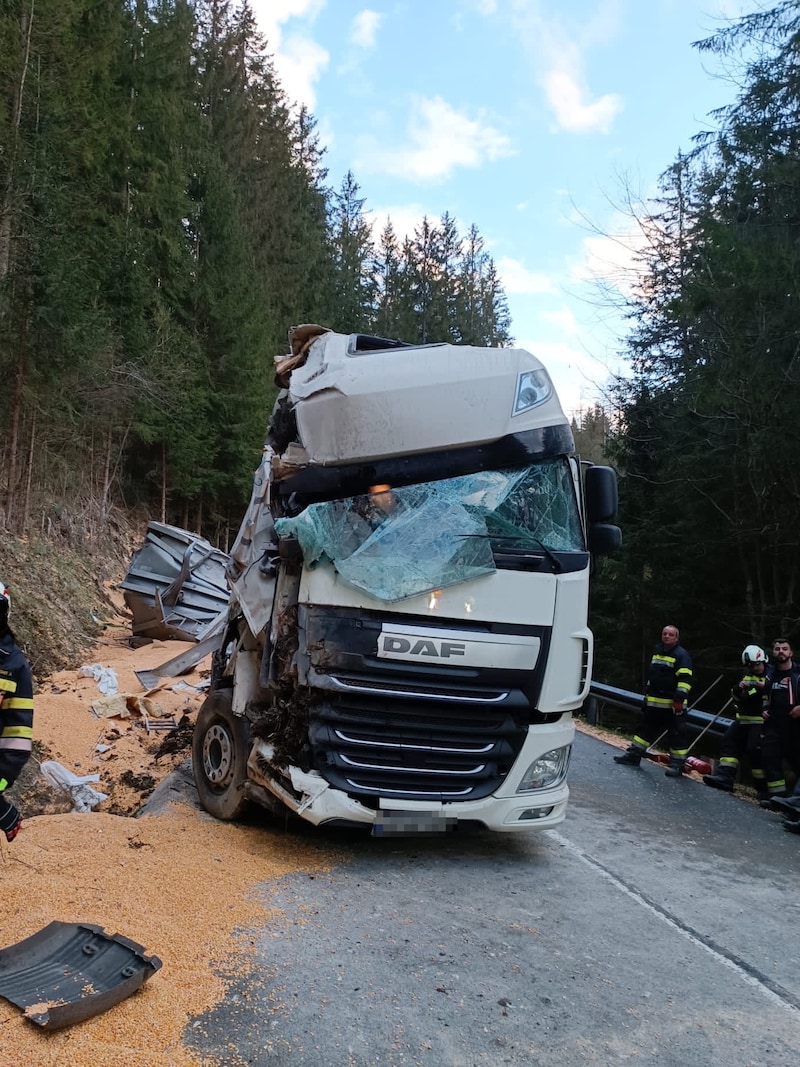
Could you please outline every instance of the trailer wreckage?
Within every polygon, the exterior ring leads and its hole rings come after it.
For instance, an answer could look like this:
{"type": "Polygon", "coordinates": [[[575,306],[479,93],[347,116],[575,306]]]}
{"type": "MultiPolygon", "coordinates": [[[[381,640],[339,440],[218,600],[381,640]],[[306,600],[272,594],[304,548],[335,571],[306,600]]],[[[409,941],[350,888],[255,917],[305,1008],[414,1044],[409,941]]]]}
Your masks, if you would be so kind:
{"type": "Polygon", "coordinates": [[[313,824],[368,828],[375,834],[449,830],[468,823],[506,832],[552,827],[564,818],[569,791],[566,780],[574,725],[572,714],[586,698],[591,678],[592,638],[586,619],[591,558],[618,548],[616,476],[611,468],[580,463],[569,426],[543,364],[527,351],[436,344],[418,345],[303,326],[290,331],[290,354],[275,359],[279,392],[247,513],[231,552],[227,575],[231,592],[224,632],[213,658],[210,692],[198,714],[193,741],[193,770],[203,807],[220,819],[235,819],[253,801],[278,810],[284,805],[313,824]]]}

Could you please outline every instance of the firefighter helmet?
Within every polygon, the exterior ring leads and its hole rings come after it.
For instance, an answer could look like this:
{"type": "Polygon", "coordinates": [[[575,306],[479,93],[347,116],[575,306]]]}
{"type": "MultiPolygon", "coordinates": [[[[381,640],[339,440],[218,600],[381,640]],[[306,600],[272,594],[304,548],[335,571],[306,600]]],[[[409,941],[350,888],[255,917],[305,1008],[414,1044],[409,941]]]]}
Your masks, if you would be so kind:
{"type": "Polygon", "coordinates": [[[757,645],[751,644],[744,649],[742,655],[742,662],[744,666],[753,666],[760,663],[766,665],[767,663],[767,656],[764,650],[757,645]]]}

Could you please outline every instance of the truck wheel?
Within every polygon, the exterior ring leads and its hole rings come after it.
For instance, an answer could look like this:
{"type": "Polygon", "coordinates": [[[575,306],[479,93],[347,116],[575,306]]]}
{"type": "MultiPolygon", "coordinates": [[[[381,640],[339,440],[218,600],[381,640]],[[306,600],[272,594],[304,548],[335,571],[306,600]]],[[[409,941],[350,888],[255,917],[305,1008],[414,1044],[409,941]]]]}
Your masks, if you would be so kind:
{"type": "Polygon", "coordinates": [[[243,787],[247,778],[246,765],[249,748],[249,723],[232,712],[232,696],[229,691],[220,690],[210,693],[200,708],[194,730],[192,745],[192,768],[201,803],[207,812],[221,820],[235,820],[250,807],[250,802],[244,797],[243,787]]]}

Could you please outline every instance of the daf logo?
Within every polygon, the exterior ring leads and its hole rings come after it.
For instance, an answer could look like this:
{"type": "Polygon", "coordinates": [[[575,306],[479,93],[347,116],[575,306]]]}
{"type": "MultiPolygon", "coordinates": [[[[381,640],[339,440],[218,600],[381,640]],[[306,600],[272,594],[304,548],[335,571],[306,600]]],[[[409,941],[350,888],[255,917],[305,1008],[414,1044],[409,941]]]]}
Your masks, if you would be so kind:
{"type": "Polygon", "coordinates": [[[455,656],[464,656],[466,652],[466,643],[432,638],[410,640],[410,638],[388,635],[381,635],[381,650],[384,655],[403,655],[438,658],[449,658],[455,656]]]}

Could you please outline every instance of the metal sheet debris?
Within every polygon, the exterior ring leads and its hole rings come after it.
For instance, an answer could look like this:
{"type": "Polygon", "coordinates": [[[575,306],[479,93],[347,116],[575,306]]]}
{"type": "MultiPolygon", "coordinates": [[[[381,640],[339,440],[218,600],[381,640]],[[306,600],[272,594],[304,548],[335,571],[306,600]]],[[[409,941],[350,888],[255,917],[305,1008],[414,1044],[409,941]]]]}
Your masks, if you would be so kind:
{"type": "Polygon", "coordinates": [[[220,624],[195,646],[156,667],[149,670],[138,670],[134,672],[137,678],[145,689],[150,690],[157,688],[159,681],[162,677],[177,677],[189,671],[211,652],[216,651],[221,644],[224,627],[220,624]]]}
{"type": "Polygon", "coordinates": [[[164,732],[178,729],[178,722],[174,716],[167,716],[159,718],[151,718],[145,714],[144,721],[144,725],[147,732],[164,732]]]}
{"type": "Polygon", "coordinates": [[[133,615],[133,635],[160,639],[203,640],[226,614],[229,596],[225,573],[230,557],[214,547],[206,540],[179,528],[156,522],[149,522],[144,543],[133,555],[128,571],[120,584],[126,604],[133,615]]]}
{"type": "Polygon", "coordinates": [[[143,947],[119,934],[109,935],[100,927],[93,924],[53,921],[37,933],[0,951],[0,995],[23,1010],[26,1018],[40,1027],[52,1030],[81,1022],[109,1009],[139,989],[162,965],[158,956],[145,956],[143,947]]]}

